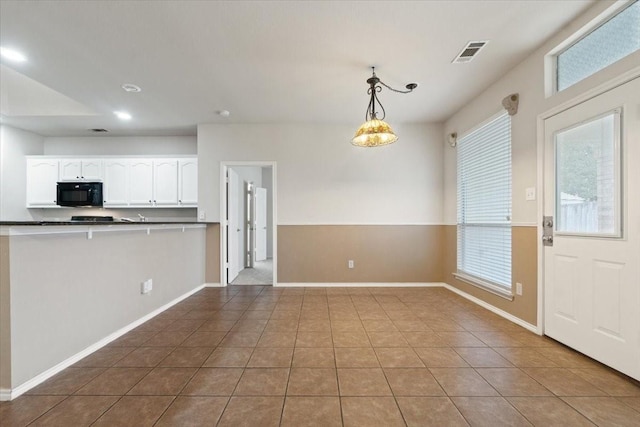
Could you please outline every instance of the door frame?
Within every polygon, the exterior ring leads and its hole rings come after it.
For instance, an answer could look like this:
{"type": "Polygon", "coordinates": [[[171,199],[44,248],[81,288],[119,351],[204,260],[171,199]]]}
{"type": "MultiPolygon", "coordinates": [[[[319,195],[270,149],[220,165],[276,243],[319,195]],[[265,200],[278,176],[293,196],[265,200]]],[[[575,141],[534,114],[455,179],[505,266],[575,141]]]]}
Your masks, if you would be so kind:
{"type": "Polygon", "coordinates": [[[272,201],[272,219],[271,224],[273,237],[272,238],[273,281],[272,286],[277,287],[277,162],[273,161],[220,161],[220,265],[220,284],[224,287],[228,286],[226,261],[227,251],[227,185],[226,178],[228,169],[235,167],[271,167],[272,187],[271,197],[272,201]]]}
{"type": "Polygon", "coordinates": [[[540,243],[542,242],[543,230],[542,219],[544,211],[544,190],[545,186],[544,173],[545,127],[545,120],[581,104],[615,88],[623,85],[640,76],[640,66],[619,75],[615,78],[594,87],[538,115],[536,132],[537,136],[537,180],[536,184],[537,190],[537,288],[537,321],[536,332],[540,335],[544,335],[545,329],[544,309],[545,307],[544,284],[544,246],[540,243]]]}

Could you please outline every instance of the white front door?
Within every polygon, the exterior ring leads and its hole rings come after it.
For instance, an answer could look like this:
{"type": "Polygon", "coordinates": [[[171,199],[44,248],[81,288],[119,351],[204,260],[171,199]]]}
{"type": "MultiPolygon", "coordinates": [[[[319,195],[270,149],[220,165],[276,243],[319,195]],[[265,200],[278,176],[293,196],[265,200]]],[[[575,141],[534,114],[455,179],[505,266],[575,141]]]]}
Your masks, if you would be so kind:
{"type": "Polygon", "coordinates": [[[239,210],[239,202],[240,180],[238,175],[233,169],[228,169],[228,189],[227,193],[228,199],[227,207],[228,211],[227,243],[228,241],[227,256],[228,268],[227,283],[230,283],[239,275],[241,258],[238,257],[239,248],[241,244],[240,235],[239,210]]]}
{"type": "Polygon", "coordinates": [[[544,246],[544,326],[545,334],[640,381],[640,163],[640,77],[636,79],[545,120],[544,179],[544,217],[554,220],[548,234],[552,237],[552,246],[544,246]]]}
{"type": "Polygon", "coordinates": [[[264,188],[255,188],[255,240],[256,244],[255,253],[255,261],[264,261],[267,257],[267,190],[264,188]]]}

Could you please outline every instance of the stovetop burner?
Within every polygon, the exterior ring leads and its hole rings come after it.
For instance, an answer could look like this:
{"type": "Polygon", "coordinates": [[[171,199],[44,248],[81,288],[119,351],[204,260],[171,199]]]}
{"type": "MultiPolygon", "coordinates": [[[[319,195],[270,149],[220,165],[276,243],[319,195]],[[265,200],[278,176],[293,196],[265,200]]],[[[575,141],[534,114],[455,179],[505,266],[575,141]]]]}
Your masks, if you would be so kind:
{"type": "Polygon", "coordinates": [[[114,220],[113,216],[72,216],[71,221],[93,222],[113,222],[114,220]]]}

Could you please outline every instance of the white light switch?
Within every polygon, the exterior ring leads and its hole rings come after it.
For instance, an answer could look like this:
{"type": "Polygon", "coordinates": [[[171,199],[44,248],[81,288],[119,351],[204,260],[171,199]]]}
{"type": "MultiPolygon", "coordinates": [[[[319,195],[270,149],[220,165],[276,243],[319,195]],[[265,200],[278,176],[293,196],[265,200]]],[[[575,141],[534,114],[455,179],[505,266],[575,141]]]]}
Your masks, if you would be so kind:
{"type": "Polygon", "coordinates": [[[535,187],[530,187],[526,188],[526,200],[528,201],[532,201],[536,199],[536,191],[535,187]]]}

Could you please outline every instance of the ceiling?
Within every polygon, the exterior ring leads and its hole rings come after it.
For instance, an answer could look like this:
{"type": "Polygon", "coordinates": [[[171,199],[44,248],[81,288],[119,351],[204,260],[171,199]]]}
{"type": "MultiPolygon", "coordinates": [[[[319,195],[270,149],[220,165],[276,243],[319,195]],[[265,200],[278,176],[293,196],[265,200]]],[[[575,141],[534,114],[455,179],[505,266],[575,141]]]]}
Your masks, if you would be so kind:
{"type": "Polygon", "coordinates": [[[387,111],[387,122],[438,122],[447,119],[468,101],[526,57],[545,40],[591,6],[595,0],[555,1],[259,1],[16,1],[0,1],[0,45],[22,51],[29,58],[26,62],[14,63],[1,59],[2,122],[47,136],[94,135],[87,129],[106,128],[110,135],[195,135],[198,123],[325,123],[353,124],[355,130],[364,119],[368,101],[366,81],[374,64],[381,81],[401,90],[409,81],[420,84],[412,94],[400,95],[384,89],[379,96],[387,111]],[[471,40],[490,40],[487,46],[468,64],[451,64],[455,56],[471,40]],[[128,110],[134,119],[124,122],[112,115],[114,110],[128,110]],[[120,86],[130,82],[143,88],[141,93],[126,93],[120,86]],[[227,119],[216,114],[220,110],[231,111],[227,119]]]}

